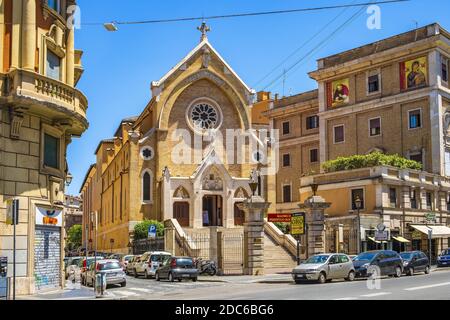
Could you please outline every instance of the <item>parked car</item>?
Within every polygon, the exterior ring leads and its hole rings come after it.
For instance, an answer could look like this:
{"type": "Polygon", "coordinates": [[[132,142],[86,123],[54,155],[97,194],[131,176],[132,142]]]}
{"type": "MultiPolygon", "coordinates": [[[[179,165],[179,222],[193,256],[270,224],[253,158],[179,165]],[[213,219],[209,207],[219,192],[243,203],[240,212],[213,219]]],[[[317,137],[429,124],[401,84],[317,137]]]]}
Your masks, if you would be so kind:
{"type": "Polygon", "coordinates": [[[352,262],[349,256],[345,254],[334,254],[321,254],[313,256],[308,259],[293,269],[292,274],[294,281],[298,284],[306,280],[310,281],[312,280],[321,283],[335,279],[344,279],[348,281],[353,281],[355,278],[355,270],[352,262]]]}
{"type": "Polygon", "coordinates": [[[135,264],[134,271],[134,276],[137,277],[142,274],[145,278],[149,278],[155,276],[156,271],[162,264],[166,260],[172,256],[170,253],[162,251],[157,251],[151,252],[144,253],[140,259],[140,261],[135,264]]]}
{"type": "Polygon", "coordinates": [[[138,274],[143,274],[145,269],[146,264],[147,265],[150,258],[151,252],[149,251],[142,254],[139,260],[138,260],[134,263],[134,267],[132,273],[136,278],[140,275],[138,274]]]}
{"type": "Polygon", "coordinates": [[[403,270],[403,260],[397,252],[388,250],[379,250],[373,251],[364,252],[358,255],[353,261],[357,277],[369,277],[377,273],[380,273],[379,276],[390,276],[401,277],[403,270]]]}
{"type": "MultiPolygon", "coordinates": [[[[92,263],[97,260],[97,261],[104,260],[104,257],[100,256],[96,256],[98,257],[90,257],[81,259],[78,264],[77,272],[79,272],[79,276],[82,284],[86,284],[86,273],[92,263]]],[[[75,276],[78,277],[78,275],[75,276]]]]}
{"type": "Polygon", "coordinates": [[[411,276],[416,272],[423,272],[426,274],[430,274],[430,262],[428,257],[423,252],[419,251],[411,251],[407,252],[403,252],[399,254],[403,260],[404,273],[411,276]]]}
{"type": "Polygon", "coordinates": [[[450,249],[447,249],[442,251],[441,255],[439,255],[437,262],[438,267],[446,267],[450,266],[450,249]]]}
{"type": "Polygon", "coordinates": [[[122,269],[122,268],[118,260],[114,259],[109,259],[105,260],[101,260],[97,262],[90,265],[89,269],[86,273],[86,285],[95,287],[96,275],[98,273],[102,274],[106,274],[106,284],[107,286],[115,284],[120,284],[122,288],[126,286],[126,276],[122,269]]]}
{"type": "Polygon", "coordinates": [[[124,272],[126,271],[126,268],[128,264],[132,259],[135,256],[131,255],[125,255],[120,258],[122,259],[119,259],[119,261],[122,267],[124,272]]]}
{"type": "Polygon", "coordinates": [[[111,254],[108,258],[108,259],[112,259],[120,261],[123,256],[125,256],[125,254],[117,253],[113,254],[111,254]]]}
{"type": "Polygon", "coordinates": [[[84,257],[78,256],[74,257],[69,257],[65,265],[65,277],[67,280],[69,276],[76,273],[76,270],[74,269],[78,268],[79,261],[84,257]]]}
{"type": "Polygon", "coordinates": [[[128,263],[126,267],[125,273],[128,275],[134,274],[134,270],[136,263],[138,263],[140,260],[141,255],[135,255],[128,263]]]}
{"type": "Polygon", "coordinates": [[[177,280],[181,282],[184,279],[190,279],[195,282],[197,281],[198,277],[198,270],[194,263],[193,258],[187,257],[172,257],[167,259],[162,262],[162,266],[157,269],[155,275],[156,282],[162,279],[167,279],[171,282],[177,280]]]}

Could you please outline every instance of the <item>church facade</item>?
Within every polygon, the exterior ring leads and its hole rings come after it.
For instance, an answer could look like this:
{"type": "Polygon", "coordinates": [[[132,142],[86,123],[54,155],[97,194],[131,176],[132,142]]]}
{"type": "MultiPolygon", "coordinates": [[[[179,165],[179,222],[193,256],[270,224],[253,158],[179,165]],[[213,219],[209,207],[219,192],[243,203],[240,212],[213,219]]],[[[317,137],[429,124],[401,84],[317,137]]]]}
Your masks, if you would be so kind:
{"type": "MultiPolygon", "coordinates": [[[[259,132],[252,129],[252,108],[254,93],[239,77],[208,41],[204,24],[200,29],[202,36],[200,43],[180,62],[158,81],[152,82],[152,98],[140,115],[123,120],[113,138],[101,141],[96,151],[97,162],[90,167],[80,191],[84,200],[84,234],[83,240],[91,249],[127,252],[135,225],[145,219],[163,221],[175,218],[183,229],[198,229],[211,227],[228,228],[239,228],[243,223],[243,214],[238,208],[238,204],[248,197],[251,192],[249,185],[251,173],[255,174],[265,141],[259,137],[264,126],[259,126],[259,132]],[[98,226],[94,234],[95,220],[98,226]]],[[[259,186],[257,193],[264,194],[263,177],[258,176],[259,186]]]]}

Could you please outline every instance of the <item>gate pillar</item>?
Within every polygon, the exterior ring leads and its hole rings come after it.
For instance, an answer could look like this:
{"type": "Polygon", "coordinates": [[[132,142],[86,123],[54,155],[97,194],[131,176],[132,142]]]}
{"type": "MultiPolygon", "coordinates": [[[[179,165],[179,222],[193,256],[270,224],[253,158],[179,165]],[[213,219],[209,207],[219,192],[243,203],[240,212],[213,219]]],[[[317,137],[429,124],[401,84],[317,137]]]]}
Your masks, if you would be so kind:
{"type": "Polygon", "coordinates": [[[305,200],[304,204],[299,204],[299,208],[307,210],[306,220],[307,226],[307,234],[308,248],[307,252],[308,258],[316,254],[325,253],[326,249],[326,245],[325,241],[326,237],[325,228],[325,210],[331,206],[331,203],[326,202],[325,199],[320,196],[315,195],[314,191],[314,195],[305,200]]]}
{"type": "Polygon", "coordinates": [[[252,196],[251,198],[247,199],[242,203],[238,205],[239,209],[243,210],[245,214],[244,231],[244,275],[264,275],[264,217],[266,212],[270,205],[270,203],[266,202],[261,196],[252,196]]]}

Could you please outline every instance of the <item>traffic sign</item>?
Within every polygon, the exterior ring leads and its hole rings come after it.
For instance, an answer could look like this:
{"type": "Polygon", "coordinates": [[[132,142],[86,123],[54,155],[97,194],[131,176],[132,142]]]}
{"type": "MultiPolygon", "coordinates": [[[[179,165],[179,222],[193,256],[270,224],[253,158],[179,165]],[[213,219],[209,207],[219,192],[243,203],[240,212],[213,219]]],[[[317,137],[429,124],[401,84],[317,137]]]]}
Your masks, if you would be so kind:
{"type": "Polygon", "coordinates": [[[388,241],[389,239],[389,232],[387,231],[376,231],[375,234],[375,240],[378,241],[388,241]]]}
{"type": "Polygon", "coordinates": [[[19,200],[17,199],[8,199],[6,202],[7,206],[6,223],[8,225],[17,225],[19,221],[19,200]]]}
{"type": "Polygon", "coordinates": [[[156,225],[150,225],[148,228],[148,238],[154,239],[156,238],[157,230],[156,225]]]}
{"type": "Polygon", "coordinates": [[[299,213],[293,213],[291,219],[291,234],[294,235],[304,235],[305,233],[305,213],[303,212],[299,213]]]}

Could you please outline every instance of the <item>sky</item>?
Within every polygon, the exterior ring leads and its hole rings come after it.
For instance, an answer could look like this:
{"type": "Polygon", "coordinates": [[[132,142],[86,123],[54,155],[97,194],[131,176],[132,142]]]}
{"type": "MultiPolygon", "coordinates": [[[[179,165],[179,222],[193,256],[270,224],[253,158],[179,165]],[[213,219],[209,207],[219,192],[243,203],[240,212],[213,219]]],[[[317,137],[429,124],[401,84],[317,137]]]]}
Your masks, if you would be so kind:
{"type": "MultiPolygon", "coordinates": [[[[115,21],[133,21],[223,15],[242,13],[318,7],[368,2],[372,0],[164,0],[78,0],[81,14],[81,27],[76,32],[76,48],[85,51],[82,60],[85,71],[78,87],[89,99],[88,120],[91,126],[80,138],[75,138],[68,148],[68,159],[69,169],[74,178],[66,193],[77,195],[89,165],[96,162],[94,152],[101,139],[111,138],[123,118],[140,114],[151,98],[150,83],[158,80],[198,44],[200,36],[197,26],[201,25],[201,20],[195,21],[133,25],[119,25],[118,32],[107,32],[100,23],[115,21]]],[[[376,41],[422,26],[437,22],[450,31],[450,0],[412,0],[408,2],[381,5],[381,29],[370,29],[366,26],[369,15],[364,8],[342,8],[305,12],[211,20],[206,23],[212,28],[208,35],[209,41],[248,86],[258,91],[265,90],[285,96],[317,88],[316,84],[307,74],[316,69],[318,59],[376,41]]]]}

